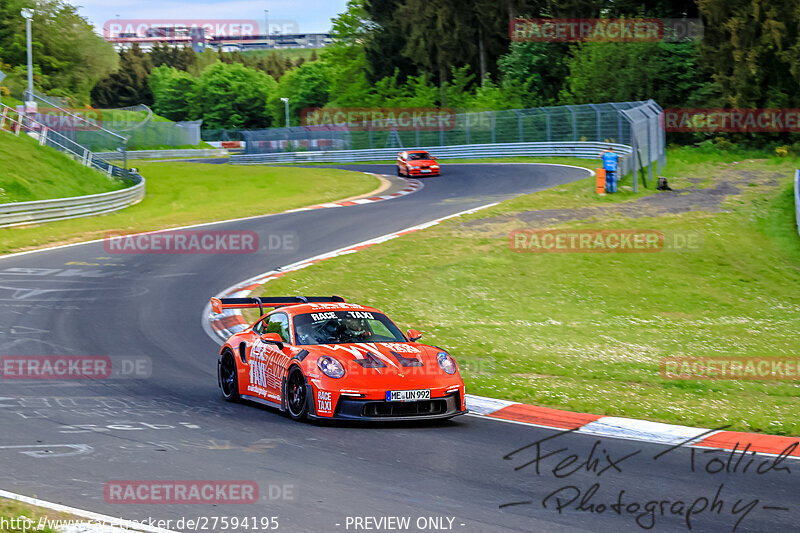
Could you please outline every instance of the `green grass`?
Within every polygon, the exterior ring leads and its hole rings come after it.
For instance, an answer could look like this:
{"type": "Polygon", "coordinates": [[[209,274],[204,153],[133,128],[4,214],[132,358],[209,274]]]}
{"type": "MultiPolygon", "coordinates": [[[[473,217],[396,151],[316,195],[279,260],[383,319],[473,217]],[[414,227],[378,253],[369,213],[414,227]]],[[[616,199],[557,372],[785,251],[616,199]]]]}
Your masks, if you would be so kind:
{"type": "Polygon", "coordinates": [[[82,519],[73,516],[44,509],[21,503],[11,500],[0,498],[0,516],[3,520],[5,527],[0,527],[0,533],[27,533],[33,531],[38,531],[44,533],[56,533],[55,529],[44,525],[46,522],[42,522],[43,527],[39,528],[39,521],[43,518],[49,520],[78,521],[82,519]],[[19,520],[24,517],[33,523],[23,520],[19,520]],[[20,527],[11,527],[11,525],[20,527]]]}
{"type": "Polygon", "coordinates": [[[39,146],[38,142],[24,134],[17,137],[6,132],[0,132],[0,168],[4,169],[0,175],[0,203],[32,201],[76,196],[106,192],[123,188],[123,184],[115,179],[110,179],[104,175],[81,165],[55,149],[39,146]]]}
{"type": "Polygon", "coordinates": [[[661,378],[659,361],[671,356],[758,357],[799,357],[797,335],[800,325],[800,242],[794,220],[792,177],[800,161],[774,158],[740,161],[736,155],[677,150],[668,153],[670,163],[664,172],[674,189],[664,207],[675,205],[691,191],[692,178],[700,191],[726,183],[734,185],[742,194],[727,197],[720,212],[699,202],[697,210],[673,214],[619,195],[613,204],[593,193],[593,178],[506,201],[492,208],[346,256],[331,259],[268,283],[262,291],[268,294],[341,294],[352,301],[381,307],[402,326],[422,329],[425,342],[449,348],[460,362],[469,393],[570,410],[708,427],[730,424],[732,429],[800,436],[800,381],[680,381],[661,378]],[[544,254],[511,252],[508,243],[509,231],[527,226],[593,229],[623,228],[702,233],[703,243],[700,251],[645,254],[544,254]],[[525,222],[525,211],[597,207],[583,219],[559,223],[525,222]]]}
{"type": "Polygon", "coordinates": [[[103,237],[107,231],[136,232],[279,212],[294,208],[336,200],[370,192],[379,186],[379,180],[366,174],[329,169],[294,169],[290,172],[277,168],[253,166],[249,167],[178,162],[157,163],[136,161],[135,165],[147,180],[145,200],[136,205],[108,215],[49,223],[40,226],[0,229],[0,253],[7,253],[61,243],[79,242],[103,237]]]}

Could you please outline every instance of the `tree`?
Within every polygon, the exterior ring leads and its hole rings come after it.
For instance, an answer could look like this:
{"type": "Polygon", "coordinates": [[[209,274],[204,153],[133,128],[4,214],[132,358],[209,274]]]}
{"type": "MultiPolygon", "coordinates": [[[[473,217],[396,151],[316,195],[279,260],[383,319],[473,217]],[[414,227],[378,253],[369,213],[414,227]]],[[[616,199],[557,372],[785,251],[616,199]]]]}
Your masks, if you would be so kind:
{"type": "Polygon", "coordinates": [[[800,107],[800,4],[795,0],[773,0],[768,3],[757,0],[698,0],[699,9],[706,21],[702,58],[704,63],[712,72],[721,89],[723,104],[733,107],[800,107]]]}
{"type": "Polygon", "coordinates": [[[150,75],[149,82],[153,95],[153,109],[157,114],[174,121],[183,121],[198,117],[191,116],[191,105],[190,100],[195,91],[197,79],[185,72],[166,65],[162,65],[152,70],[150,75]]]}
{"type": "Polygon", "coordinates": [[[320,61],[326,65],[329,74],[330,90],[333,100],[329,105],[341,107],[352,107],[377,105],[373,84],[369,77],[370,68],[365,47],[365,43],[371,31],[370,23],[367,18],[368,15],[361,0],[349,0],[346,11],[334,19],[332,28],[333,44],[322,51],[320,61]]]}
{"type": "MultiPolygon", "coordinates": [[[[33,58],[36,75],[34,81],[36,88],[52,94],[70,97],[76,104],[88,102],[90,91],[97,81],[117,69],[118,58],[111,45],[94,32],[92,27],[85,19],[78,15],[75,7],[60,0],[41,0],[35,3],[28,0],[0,0],[0,54],[5,62],[12,66],[26,68],[27,58],[25,20],[19,15],[22,7],[33,8],[32,33],[33,58]]],[[[20,87],[25,85],[24,77],[18,80],[20,87]]],[[[14,79],[8,79],[9,85],[13,85],[14,79]]]]}
{"type": "Polygon", "coordinates": [[[400,10],[405,0],[351,0],[348,4],[348,10],[351,20],[342,22],[351,22],[356,15],[361,42],[363,44],[367,67],[366,76],[371,83],[383,78],[394,75],[395,70],[399,72],[401,80],[405,80],[406,76],[417,74],[418,70],[415,61],[406,61],[402,53],[407,44],[408,31],[402,26],[402,17],[400,10]]]}
{"type": "Polygon", "coordinates": [[[559,92],[569,71],[566,63],[567,57],[568,45],[559,43],[523,42],[512,42],[509,53],[500,57],[498,61],[498,68],[501,74],[501,86],[509,95],[518,99],[524,108],[557,105],[559,97],[559,92]]]}
{"type": "Polygon", "coordinates": [[[271,119],[266,110],[266,103],[276,92],[277,84],[271,77],[260,71],[237,64],[216,63],[206,68],[192,90],[190,101],[190,117],[203,119],[203,128],[214,129],[260,129],[271,126],[271,119]]]}
{"type": "Polygon", "coordinates": [[[574,47],[567,61],[569,71],[561,95],[563,103],[574,104],[633,101],[652,99],[664,107],[709,107],[715,87],[703,74],[698,65],[699,57],[697,46],[694,42],[675,43],[655,42],[590,42],[574,47]]]}
{"type": "Polygon", "coordinates": [[[156,43],[151,49],[149,53],[150,59],[153,67],[158,67],[164,65],[178,69],[186,72],[192,64],[194,64],[196,55],[192,48],[188,47],[182,47],[180,48],[171,46],[165,43],[156,43]]]}
{"type": "Polygon", "coordinates": [[[283,104],[280,100],[282,96],[290,99],[290,116],[293,117],[292,122],[298,123],[302,110],[309,108],[320,108],[326,105],[330,98],[330,84],[328,67],[323,62],[308,62],[300,67],[286,73],[281,79],[274,97],[268,104],[268,110],[276,123],[281,123],[285,120],[283,104]]]}
{"type": "Polygon", "coordinates": [[[98,82],[91,91],[92,106],[103,108],[113,108],[133,106],[140,104],[149,105],[153,104],[153,95],[149,85],[148,80],[152,66],[149,56],[143,53],[135,42],[131,49],[120,52],[120,65],[118,70],[98,82]]]}

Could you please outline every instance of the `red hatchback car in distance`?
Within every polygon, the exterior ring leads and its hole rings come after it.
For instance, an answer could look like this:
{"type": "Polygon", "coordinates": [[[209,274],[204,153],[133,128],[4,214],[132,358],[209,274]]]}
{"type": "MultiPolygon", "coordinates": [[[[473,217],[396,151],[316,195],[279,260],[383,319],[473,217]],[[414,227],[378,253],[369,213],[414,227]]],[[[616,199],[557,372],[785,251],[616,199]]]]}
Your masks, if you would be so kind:
{"type": "Polygon", "coordinates": [[[409,177],[416,176],[440,176],[440,169],[435,157],[431,156],[427,151],[416,151],[409,151],[399,152],[397,160],[397,175],[409,177]]]}

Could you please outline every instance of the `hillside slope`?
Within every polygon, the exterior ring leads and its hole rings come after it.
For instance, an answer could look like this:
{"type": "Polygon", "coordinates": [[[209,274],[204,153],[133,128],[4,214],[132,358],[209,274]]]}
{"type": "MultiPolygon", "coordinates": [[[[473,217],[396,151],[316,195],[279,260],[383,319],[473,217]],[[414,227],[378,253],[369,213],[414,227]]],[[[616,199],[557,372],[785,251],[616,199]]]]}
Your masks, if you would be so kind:
{"type": "Polygon", "coordinates": [[[115,179],[108,178],[103,174],[83,166],[56,150],[48,147],[42,147],[33,139],[25,135],[15,136],[6,132],[0,132],[0,199],[0,203],[19,202],[76,196],[106,192],[123,188],[123,184],[115,179]]]}

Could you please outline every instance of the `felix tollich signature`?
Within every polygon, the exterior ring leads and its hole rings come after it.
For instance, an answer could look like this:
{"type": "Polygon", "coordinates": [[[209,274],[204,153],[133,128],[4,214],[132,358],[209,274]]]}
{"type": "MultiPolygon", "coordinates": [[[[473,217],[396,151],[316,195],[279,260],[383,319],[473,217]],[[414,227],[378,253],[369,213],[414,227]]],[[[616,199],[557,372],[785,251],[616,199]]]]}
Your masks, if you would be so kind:
{"type": "MultiPolygon", "coordinates": [[[[509,460],[523,456],[527,461],[515,467],[515,471],[527,470],[537,476],[550,475],[556,479],[567,479],[577,473],[589,474],[601,480],[583,488],[575,484],[566,484],[545,495],[540,501],[543,508],[555,510],[559,515],[566,511],[591,513],[596,515],[611,514],[631,517],[641,529],[653,529],[661,517],[678,517],[691,531],[694,518],[704,514],[722,517],[727,515],[735,519],[731,531],[735,531],[747,516],[756,509],[774,512],[789,512],[788,507],[770,505],[759,498],[746,499],[726,497],[725,483],[720,483],[712,494],[673,498],[643,499],[632,495],[627,490],[619,490],[611,497],[601,497],[602,481],[622,472],[625,467],[645,452],[640,449],[622,455],[608,450],[598,438],[587,455],[573,452],[565,445],[558,442],[559,438],[577,430],[573,429],[551,435],[506,454],[502,459],[509,460]],[[546,442],[548,450],[542,449],[546,442]]],[[[791,444],[777,456],[760,456],[747,445],[740,449],[738,442],[732,450],[698,450],[692,447],[688,458],[687,474],[715,476],[721,474],[791,475],[791,465],[786,460],[800,445],[800,441],[791,444]]],[[[650,459],[655,461],[680,448],[703,439],[707,435],[729,427],[724,426],[691,438],[654,455],[650,459]]],[[[536,504],[535,499],[501,504],[500,508],[536,504]]]]}

